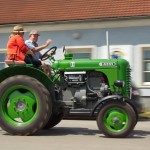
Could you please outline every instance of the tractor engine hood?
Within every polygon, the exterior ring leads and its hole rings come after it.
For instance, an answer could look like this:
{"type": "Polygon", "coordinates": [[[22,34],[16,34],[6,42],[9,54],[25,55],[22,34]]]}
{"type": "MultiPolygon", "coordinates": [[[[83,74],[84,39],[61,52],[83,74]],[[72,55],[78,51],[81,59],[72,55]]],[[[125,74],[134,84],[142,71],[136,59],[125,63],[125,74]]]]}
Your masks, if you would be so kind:
{"type": "Polygon", "coordinates": [[[73,60],[58,60],[53,63],[52,66],[53,69],[62,71],[66,71],[83,70],[89,70],[104,69],[108,69],[109,67],[109,69],[113,68],[111,69],[117,68],[118,65],[119,67],[119,64],[123,64],[120,66],[124,65],[122,66],[126,65],[125,66],[129,63],[126,60],[122,59],[82,59],[84,60],[79,59],[75,59],[73,60]]]}

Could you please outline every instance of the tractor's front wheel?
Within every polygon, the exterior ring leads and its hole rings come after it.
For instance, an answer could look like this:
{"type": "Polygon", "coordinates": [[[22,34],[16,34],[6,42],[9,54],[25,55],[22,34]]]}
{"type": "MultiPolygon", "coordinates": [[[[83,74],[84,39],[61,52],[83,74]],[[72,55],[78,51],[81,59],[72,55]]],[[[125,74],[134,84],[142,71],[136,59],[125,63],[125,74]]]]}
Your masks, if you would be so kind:
{"type": "Polygon", "coordinates": [[[20,135],[30,135],[34,133],[43,127],[47,122],[51,114],[52,108],[52,104],[48,90],[47,90],[43,84],[42,84],[37,80],[31,77],[24,75],[15,75],[17,76],[10,77],[3,81],[0,85],[0,124],[1,128],[11,134],[20,135]]]}
{"type": "Polygon", "coordinates": [[[98,116],[97,117],[97,124],[100,131],[105,135],[109,137],[116,138],[122,138],[128,136],[133,129],[136,124],[137,120],[137,117],[135,112],[131,105],[125,102],[113,101],[111,102],[109,102],[103,105],[99,112],[98,116]]]}

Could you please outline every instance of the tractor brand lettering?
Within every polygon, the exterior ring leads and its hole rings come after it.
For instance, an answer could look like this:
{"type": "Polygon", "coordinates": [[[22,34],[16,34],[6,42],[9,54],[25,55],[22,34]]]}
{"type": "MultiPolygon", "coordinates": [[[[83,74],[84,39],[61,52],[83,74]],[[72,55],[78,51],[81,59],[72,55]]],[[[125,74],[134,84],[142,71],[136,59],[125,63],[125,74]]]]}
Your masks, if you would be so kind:
{"type": "Polygon", "coordinates": [[[117,64],[114,62],[102,62],[104,63],[100,62],[99,65],[100,66],[115,66],[117,64]]]}
{"type": "Polygon", "coordinates": [[[75,67],[75,62],[70,62],[70,67],[75,67]]]}

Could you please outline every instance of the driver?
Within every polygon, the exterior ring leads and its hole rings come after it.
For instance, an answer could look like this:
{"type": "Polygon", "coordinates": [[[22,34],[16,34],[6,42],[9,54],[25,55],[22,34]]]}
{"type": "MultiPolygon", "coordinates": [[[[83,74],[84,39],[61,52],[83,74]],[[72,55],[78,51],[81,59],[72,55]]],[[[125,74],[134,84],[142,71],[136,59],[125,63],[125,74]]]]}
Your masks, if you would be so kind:
{"type": "MultiPolygon", "coordinates": [[[[40,51],[47,47],[48,45],[49,47],[49,43],[50,45],[52,41],[53,40],[49,39],[45,42],[46,43],[40,46],[39,46],[37,42],[38,40],[39,35],[40,36],[39,32],[36,30],[32,30],[29,34],[29,39],[25,41],[25,45],[26,44],[28,48],[32,50],[34,54],[34,58],[39,59],[41,59],[41,55],[40,51]]],[[[50,67],[45,65],[46,70],[45,70],[47,74],[51,75],[50,74],[51,70],[50,71],[50,67]]]]}
{"type": "Polygon", "coordinates": [[[29,39],[25,41],[25,43],[28,47],[30,49],[34,52],[36,58],[39,59],[41,58],[41,53],[39,52],[48,46],[53,42],[51,41],[53,40],[49,39],[45,42],[46,43],[40,46],[39,47],[37,42],[38,40],[38,36],[40,36],[39,32],[36,30],[32,30],[29,34],[29,39]]]}

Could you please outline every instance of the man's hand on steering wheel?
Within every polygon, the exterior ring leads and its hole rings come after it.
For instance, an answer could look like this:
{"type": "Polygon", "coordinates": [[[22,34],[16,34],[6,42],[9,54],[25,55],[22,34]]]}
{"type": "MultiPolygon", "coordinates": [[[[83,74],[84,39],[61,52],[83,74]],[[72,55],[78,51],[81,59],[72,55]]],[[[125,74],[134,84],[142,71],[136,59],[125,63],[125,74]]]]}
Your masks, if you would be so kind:
{"type": "Polygon", "coordinates": [[[51,56],[56,54],[56,50],[52,49],[51,52],[51,56]]]}

